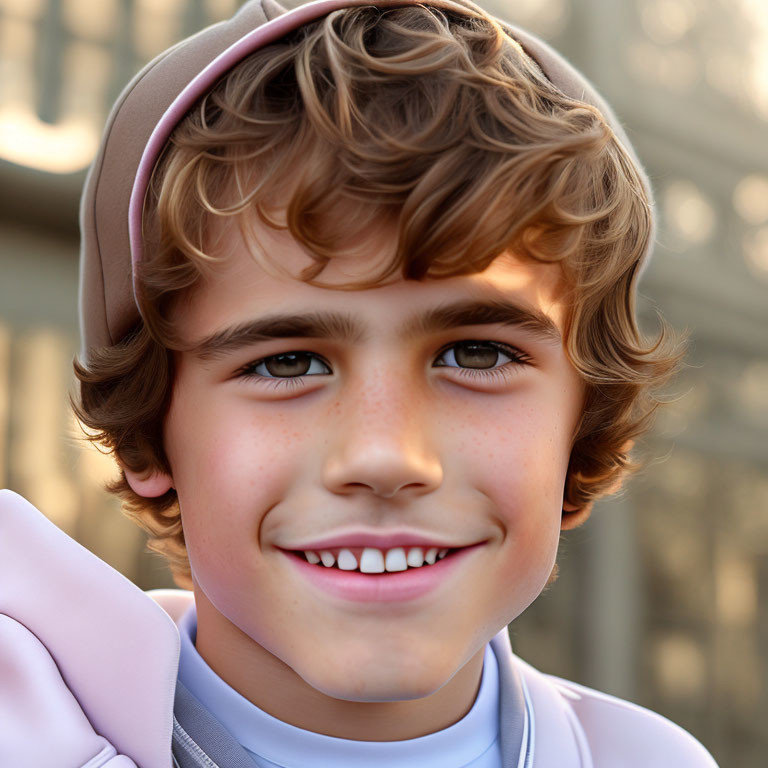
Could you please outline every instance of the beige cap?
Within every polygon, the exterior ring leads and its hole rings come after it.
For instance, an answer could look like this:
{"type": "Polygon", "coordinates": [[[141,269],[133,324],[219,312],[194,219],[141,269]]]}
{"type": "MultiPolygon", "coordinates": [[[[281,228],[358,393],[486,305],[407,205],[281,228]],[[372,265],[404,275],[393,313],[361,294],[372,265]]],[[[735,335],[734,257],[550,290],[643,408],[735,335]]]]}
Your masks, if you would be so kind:
{"type": "MultiPolygon", "coordinates": [[[[256,49],[276,41],[298,27],[340,8],[359,6],[394,7],[418,4],[416,0],[317,0],[287,11],[274,0],[250,0],[230,19],[207,28],[173,46],[146,65],[123,90],[108,119],[98,153],[90,169],[81,199],[80,314],[83,363],[88,360],[88,349],[117,344],[140,317],[133,290],[133,265],[141,260],[141,218],[144,198],[155,162],[172,131],[196,101],[220,79],[223,74],[256,49]]],[[[500,21],[505,30],[540,67],[548,79],[566,95],[596,106],[634,159],[650,200],[651,187],[615,115],[586,79],[546,43],[520,29],[500,21]]],[[[468,0],[428,0],[430,6],[462,13],[468,9],[481,10],[468,0]]],[[[652,236],[640,267],[647,263],[653,241],[652,236]]]]}

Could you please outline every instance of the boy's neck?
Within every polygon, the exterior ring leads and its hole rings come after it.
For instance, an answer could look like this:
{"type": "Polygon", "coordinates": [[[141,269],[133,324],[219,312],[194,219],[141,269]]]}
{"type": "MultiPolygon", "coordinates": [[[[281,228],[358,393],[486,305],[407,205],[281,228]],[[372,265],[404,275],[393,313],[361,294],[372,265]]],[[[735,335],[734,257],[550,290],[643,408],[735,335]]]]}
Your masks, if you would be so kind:
{"type": "Polygon", "coordinates": [[[196,589],[196,601],[198,625],[195,645],[198,652],[211,669],[231,687],[266,713],[293,726],[333,737],[363,741],[396,741],[417,738],[447,728],[465,716],[472,707],[480,686],[485,648],[481,648],[449,681],[433,694],[424,698],[402,701],[372,702],[349,701],[331,697],[312,687],[290,667],[257,643],[216,610],[201,591],[196,589]]]}

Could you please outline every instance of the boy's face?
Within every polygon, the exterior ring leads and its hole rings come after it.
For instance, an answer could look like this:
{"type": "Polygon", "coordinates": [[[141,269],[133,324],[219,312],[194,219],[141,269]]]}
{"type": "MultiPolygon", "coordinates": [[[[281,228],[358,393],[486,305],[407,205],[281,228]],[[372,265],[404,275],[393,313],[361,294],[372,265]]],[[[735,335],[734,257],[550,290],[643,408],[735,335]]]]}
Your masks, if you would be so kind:
{"type": "MultiPolygon", "coordinates": [[[[198,648],[205,637],[211,667],[217,644],[256,658],[276,657],[287,675],[331,697],[358,702],[409,700],[432,695],[472,659],[478,665],[484,644],[538,597],[555,563],[571,440],[581,413],[583,387],[559,340],[566,312],[559,299],[560,271],[556,265],[522,263],[505,254],[480,274],[419,282],[396,279],[374,289],[343,291],[316,287],[266,269],[247,252],[234,227],[225,242],[232,252],[175,316],[189,342],[206,348],[178,354],[175,387],[165,429],[165,444],[179,501],[198,605],[198,648]],[[327,538],[357,533],[361,546],[376,533],[392,536],[390,549],[415,538],[465,550],[433,565],[390,575],[358,575],[301,562],[295,551],[327,538]],[[228,338],[227,332],[277,316],[331,315],[355,331],[346,339],[293,330],[287,338],[228,338]],[[450,319],[447,306],[506,301],[513,324],[465,317],[457,325],[430,323],[430,318],[450,319]],[[421,581],[431,567],[442,569],[421,581]]],[[[359,279],[389,259],[391,243],[373,237],[355,257],[331,262],[319,279],[337,284],[359,279]]],[[[261,247],[294,276],[311,261],[287,234],[259,228],[261,247]]]]}

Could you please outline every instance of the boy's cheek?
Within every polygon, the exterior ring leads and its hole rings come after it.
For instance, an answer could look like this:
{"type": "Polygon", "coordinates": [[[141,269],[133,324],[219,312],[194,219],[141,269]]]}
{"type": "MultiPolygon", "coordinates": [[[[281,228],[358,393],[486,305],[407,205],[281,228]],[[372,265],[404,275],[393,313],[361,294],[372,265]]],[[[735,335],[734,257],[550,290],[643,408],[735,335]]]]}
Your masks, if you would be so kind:
{"type": "Polygon", "coordinates": [[[295,452],[302,431],[286,426],[284,414],[270,414],[263,408],[255,415],[252,408],[244,408],[236,402],[217,402],[212,398],[190,398],[176,403],[166,423],[166,445],[174,476],[182,484],[188,483],[212,490],[221,484],[233,491],[232,482],[237,482],[237,487],[247,489],[263,485],[266,480],[274,482],[289,467],[285,458],[295,452]],[[199,407],[198,403],[206,403],[205,407],[199,407]]]}
{"type": "Polygon", "coordinates": [[[471,445],[462,449],[464,471],[472,471],[472,482],[496,504],[498,512],[511,523],[521,523],[523,518],[536,518],[541,523],[543,517],[559,516],[570,454],[570,447],[559,430],[559,424],[553,423],[523,424],[518,422],[513,426],[489,429],[481,451],[471,445]]]}

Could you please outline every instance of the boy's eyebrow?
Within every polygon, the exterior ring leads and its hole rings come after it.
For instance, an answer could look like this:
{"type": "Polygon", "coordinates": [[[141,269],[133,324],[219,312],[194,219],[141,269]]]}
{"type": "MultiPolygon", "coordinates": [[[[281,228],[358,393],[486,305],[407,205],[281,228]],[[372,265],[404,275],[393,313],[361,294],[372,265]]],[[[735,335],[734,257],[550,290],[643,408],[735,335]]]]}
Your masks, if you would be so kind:
{"type": "MultiPolygon", "coordinates": [[[[280,338],[326,338],[362,344],[369,339],[363,327],[350,315],[339,312],[329,311],[298,314],[278,313],[242,323],[215,333],[195,344],[189,351],[203,361],[212,360],[254,343],[280,338]]],[[[506,299],[491,299],[475,300],[469,299],[437,306],[412,316],[399,326],[398,334],[401,339],[443,331],[463,326],[497,324],[522,328],[541,341],[559,345],[562,341],[560,332],[552,319],[538,309],[527,307],[506,299]]]]}

